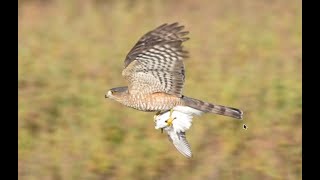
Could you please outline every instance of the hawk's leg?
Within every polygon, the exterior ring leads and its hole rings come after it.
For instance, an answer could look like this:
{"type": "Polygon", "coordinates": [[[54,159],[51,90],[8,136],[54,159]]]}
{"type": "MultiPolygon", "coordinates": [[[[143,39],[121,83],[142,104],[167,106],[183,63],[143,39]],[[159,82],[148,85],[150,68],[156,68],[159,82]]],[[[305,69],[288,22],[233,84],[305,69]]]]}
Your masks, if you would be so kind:
{"type": "Polygon", "coordinates": [[[170,110],[169,119],[165,122],[169,125],[167,126],[172,126],[172,121],[176,118],[172,118],[173,109],[170,110]]]}

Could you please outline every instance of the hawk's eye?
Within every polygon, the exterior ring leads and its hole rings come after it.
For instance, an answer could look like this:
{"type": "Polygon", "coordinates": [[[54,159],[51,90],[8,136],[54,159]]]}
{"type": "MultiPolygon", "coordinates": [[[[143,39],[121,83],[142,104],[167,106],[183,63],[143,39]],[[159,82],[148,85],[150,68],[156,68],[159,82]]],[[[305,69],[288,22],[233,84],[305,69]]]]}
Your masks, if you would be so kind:
{"type": "Polygon", "coordinates": [[[167,120],[164,122],[167,123],[167,120]]]}

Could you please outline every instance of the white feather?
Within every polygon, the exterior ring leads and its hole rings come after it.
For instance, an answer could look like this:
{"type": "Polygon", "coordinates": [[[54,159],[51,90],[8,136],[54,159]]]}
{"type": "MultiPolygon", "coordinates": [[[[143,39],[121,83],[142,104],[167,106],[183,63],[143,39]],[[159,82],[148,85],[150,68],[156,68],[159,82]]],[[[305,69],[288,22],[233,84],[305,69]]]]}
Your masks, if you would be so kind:
{"type": "Polygon", "coordinates": [[[171,141],[180,153],[189,158],[192,156],[192,153],[189,145],[186,138],[185,133],[190,128],[192,124],[192,120],[193,116],[198,115],[200,115],[204,112],[189,107],[183,106],[177,106],[173,108],[172,117],[174,119],[172,122],[172,126],[168,126],[167,119],[168,121],[170,115],[170,111],[168,111],[154,117],[156,125],[155,124],[155,129],[162,129],[166,131],[171,140],[171,141]]]}
{"type": "MultiPolygon", "coordinates": [[[[192,124],[192,120],[193,116],[197,115],[201,115],[203,112],[190,107],[182,106],[177,106],[173,108],[172,118],[174,119],[172,123],[173,131],[177,133],[184,132],[190,128],[192,124]]],[[[156,126],[154,127],[157,129],[163,128],[167,127],[167,123],[164,121],[167,121],[169,119],[170,111],[168,111],[155,117],[156,126]]]]}
{"type": "Polygon", "coordinates": [[[194,116],[195,115],[199,116],[203,114],[203,112],[199,110],[189,107],[185,106],[177,106],[173,108],[174,111],[178,111],[183,113],[186,114],[194,116]]]}
{"type": "MultiPolygon", "coordinates": [[[[174,119],[172,122],[172,127],[169,128],[172,129],[175,133],[184,132],[190,128],[192,124],[192,120],[193,116],[189,113],[188,114],[173,110],[172,117],[174,119]]],[[[155,117],[155,120],[156,124],[155,129],[165,128],[169,126],[168,125],[166,121],[169,119],[170,111],[169,111],[155,117]]]]}
{"type": "Polygon", "coordinates": [[[178,133],[176,133],[172,131],[167,131],[169,138],[169,139],[179,152],[185,156],[185,157],[190,158],[192,157],[192,152],[189,144],[187,140],[184,132],[178,133]]]}

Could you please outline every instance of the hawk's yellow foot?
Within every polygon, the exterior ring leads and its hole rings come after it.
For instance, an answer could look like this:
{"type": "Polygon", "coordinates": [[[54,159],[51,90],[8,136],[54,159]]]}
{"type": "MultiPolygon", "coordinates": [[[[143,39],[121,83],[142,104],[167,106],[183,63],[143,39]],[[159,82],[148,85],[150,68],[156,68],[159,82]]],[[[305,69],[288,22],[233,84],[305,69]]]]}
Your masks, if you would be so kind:
{"type": "Polygon", "coordinates": [[[172,118],[173,109],[170,110],[169,119],[165,122],[169,125],[167,126],[172,126],[172,120],[173,122],[174,118],[172,118]]]}

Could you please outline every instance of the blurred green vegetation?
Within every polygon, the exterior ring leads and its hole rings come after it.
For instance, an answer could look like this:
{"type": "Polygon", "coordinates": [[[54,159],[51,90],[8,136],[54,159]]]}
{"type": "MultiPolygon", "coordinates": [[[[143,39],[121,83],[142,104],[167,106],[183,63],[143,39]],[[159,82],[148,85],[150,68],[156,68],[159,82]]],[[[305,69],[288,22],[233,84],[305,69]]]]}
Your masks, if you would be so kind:
{"type": "Polygon", "coordinates": [[[301,139],[302,106],[301,69],[302,53],[301,49],[302,33],[301,1],[259,1],[251,0],[227,1],[209,0],[162,1],[152,0],[119,1],[53,0],[42,1],[20,0],[19,5],[19,29],[18,33],[19,63],[18,77],[19,95],[18,173],[19,179],[39,179],[43,180],[58,179],[301,179],[302,154],[301,139]],[[110,88],[126,84],[121,76],[124,57],[141,36],[148,31],[166,22],[171,23],[177,21],[186,26],[191,38],[184,46],[190,51],[190,58],[185,61],[186,71],[186,82],[184,94],[199,99],[244,109],[244,122],[216,115],[208,114],[194,120],[193,127],[186,133],[195,156],[190,160],[186,159],[175,150],[165,135],[154,129],[153,113],[140,112],[123,106],[104,97],[105,92],[110,88]],[[248,126],[248,130],[241,129],[243,122],[248,126]]]}

